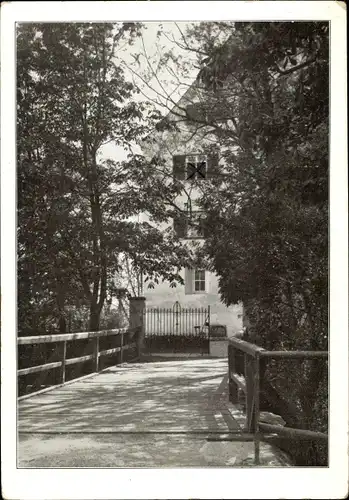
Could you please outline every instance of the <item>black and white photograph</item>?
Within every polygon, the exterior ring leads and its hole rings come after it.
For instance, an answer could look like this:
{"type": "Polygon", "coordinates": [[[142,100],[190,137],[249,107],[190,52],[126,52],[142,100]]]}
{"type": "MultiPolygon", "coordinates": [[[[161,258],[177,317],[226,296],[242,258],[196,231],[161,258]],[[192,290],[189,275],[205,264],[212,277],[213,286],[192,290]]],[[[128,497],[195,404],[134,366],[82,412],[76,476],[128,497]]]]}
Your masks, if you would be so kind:
{"type": "MultiPolygon", "coordinates": [[[[191,4],[214,6],[215,2],[91,2],[97,11],[99,4],[128,4],[127,15],[94,19],[80,11],[80,18],[15,19],[13,30],[14,156],[12,166],[14,217],[13,347],[7,358],[16,374],[11,391],[16,440],[12,452],[17,473],[32,474],[51,472],[74,474],[139,470],[178,474],[224,472],[226,481],[234,482],[234,474],[255,474],[259,482],[272,481],[275,473],[330,474],[337,454],[343,458],[336,495],[346,496],[347,466],[347,434],[332,435],[333,407],[344,408],[337,431],[342,430],[347,410],[347,358],[342,365],[342,382],[333,363],[332,338],[347,349],[347,321],[334,331],[329,320],[338,310],[330,308],[331,293],[347,301],[347,261],[342,270],[342,288],[334,291],[331,241],[334,171],[332,148],[345,151],[343,129],[333,142],[333,97],[332,16],[273,17],[273,4],[338,4],[342,2],[279,2],[220,2],[216,4],[268,4],[270,17],[226,16],[176,18],[175,11],[191,4]],[[157,20],[134,12],[141,4],[163,4],[157,20]],[[172,4],[172,21],[160,16],[166,3],[172,4]],[[342,383],[341,404],[331,403],[342,383]],[[343,443],[335,450],[329,445],[332,438],[343,443]]],[[[168,482],[162,495],[130,498],[191,498],[193,493],[175,497],[168,482]]],[[[207,498],[248,498],[225,485],[228,496],[210,494],[207,498]]],[[[323,498],[320,491],[312,496],[305,487],[299,498],[323,498]]],[[[48,497],[37,491],[30,498],[62,498],[57,492],[48,497]]],[[[338,94],[346,86],[341,72],[338,94]]],[[[72,2],[43,2],[49,12],[50,5],[72,2]]],[[[2,269],[2,295],[7,286],[2,269]]],[[[2,196],[2,220],[7,217],[2,196]]],[[[109,498],[129,498],[116,492],[109,498]]],[[[78,490],[74,498],[88,498],[78,490]]],[[[337,164],[343,175],[343,158],[337,164]]]]}

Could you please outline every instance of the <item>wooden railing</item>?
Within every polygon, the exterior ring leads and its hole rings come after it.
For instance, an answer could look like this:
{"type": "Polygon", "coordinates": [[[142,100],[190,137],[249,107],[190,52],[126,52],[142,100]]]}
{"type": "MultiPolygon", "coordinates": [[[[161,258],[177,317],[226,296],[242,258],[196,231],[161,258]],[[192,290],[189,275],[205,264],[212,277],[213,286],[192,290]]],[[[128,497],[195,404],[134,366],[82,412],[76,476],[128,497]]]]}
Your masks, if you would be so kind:
{"type": "Polygon", "coordinates": [[[328,434],[309,430],[264,423],[260,421],[260,403],[261,389],[263,384],[262,375],[265,371],[265,363],[271,359],[313,359],[328,358],[328,351],[268,351],[254,344],[235,338],[230,338],[228,346],[229,384],[229,398],[231,402],[235,404],[239,401],[238,393],[241,389],[245,395],[246,421],[246,431],[253,434],[255,458],[255,463],[259,465],[260,459],[260,442],[262,437],[266,435],[274,435],[281,436],[288,439],[304,439],[328,442],[328,434]],[[238,364],[242,366],[242,370],[237,369],[238,364]],[[238,371],[242,371],[244,375],[239,374],[238,371]]]}
{"type": "MultiPolygon", "coordinates": [[[[89,361],[93,363],[91,370],[92,374],[100,371],[100,363],[101,357],[115,355],[119,355],[113,364],[123,363],[125,351],[132,350],[136,350],[136,355],[133,359],[138,359],[140,355],[140,330],[120,329],[103,331],[46,335],[22,337],[17,338],[18,351],[21,346],[30,346],[33,348],[30,356],[34,363],[36,357],[43,357],[38,355],[41,344],[56,344],[55,348],[51,349],[43,364],[17,369],[17,376],[20,377],[36,373],[40,374],[39,379],[39,388],[49,370],[60,369],[59,382],[43,390],[48,390],[59,385],[63,385],[67,382],[66,377],[66,366],[75,365],[89,361]],[[76,341],[89,340],[94,338],[94,343],[93,347],[89,343],[88,350],[93,352],[89,354],[85,354],[86,348],[86,344],[81,356],[67,357],[67,344],[76,341]],[[117,340],[119,345],[108,349],[100,349],[100,339],[107,337],[117,340]],[[51,360],[59,358],[59,362],[51,360]]],[[[19,364],[21,364],[21,355],[19,352],[18,356],[19,364]]]]}

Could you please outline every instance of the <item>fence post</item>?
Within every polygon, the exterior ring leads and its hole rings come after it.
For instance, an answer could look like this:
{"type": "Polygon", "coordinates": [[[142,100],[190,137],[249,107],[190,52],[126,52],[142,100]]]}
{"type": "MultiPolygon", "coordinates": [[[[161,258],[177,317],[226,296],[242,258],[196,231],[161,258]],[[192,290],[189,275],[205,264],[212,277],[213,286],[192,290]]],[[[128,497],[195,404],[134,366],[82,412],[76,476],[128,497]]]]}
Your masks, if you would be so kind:
{"type": "MultiPolygon", "coordinates": [[[[207,310],[207,318],[205,324],[206,327],[207,325],[207,354],[210,355],[210,329],[211,331],[210,322],[210,305],[208,305],[207,310]]],[[[228,346],[228,350],[229,352],[229,348],[228,346]]],[[[204,352],[203,353],[204,355],[204,352]]]]}
{"type": "Polygon", "coordinates": [[[123,362],[123,354],[124,338],[124,333],[125,332],[121,331],[120,338],[121,338],[120,343],[120,364],[124,363],[123,362]]]}
{"type": "Polygon", "coordinates": [[[254,432],[255,424],[255,419],[254,396],[254,360],[249,356],[245,353],[244,355],[245,367],[246,394],[246,428],[248,432],[254,432]]]}
{"type": "Polygon", "coordinates": [[[235,350],[231,344],[228,344],[228,366],[229,374],[228,372],[229,388],[229,401],[234,404],[238,403],[238,389],[237,384],[233,381],[231,377],[231,373],[236,373],[235,358],[235,350]]]}
{"type": "Polygon", "coordinates": [[[145,315],[145,297],[130,297],[130,329],[137,332],[136,338],[137,346],[137,357],[140,358],[141,356],[141,352],[144,347],[145,327],[145,323],[144,319],[145,315]]]}
{"type": "Polygon", "coordinates": [[[61,383],[63,384],[65,383],[66,373],[66,355],[67,341],[64,341],[63,343],[62,350],[62,354],[61,377],[61,383]]]}
{"type": "Polygon", "coordinates": [[[259,465],[260,461],[260,435],[259,431],[260,409],[260,356],[257,351],[256,356],[254,363],[254,422],[254,434],[255,462],[256,465],[259,465]]]}
{"type": "Polygon", "coordinates": [[[98,372],[99,370],[99,339],[98,335],[95,339],[95,371],[98,372]]]}

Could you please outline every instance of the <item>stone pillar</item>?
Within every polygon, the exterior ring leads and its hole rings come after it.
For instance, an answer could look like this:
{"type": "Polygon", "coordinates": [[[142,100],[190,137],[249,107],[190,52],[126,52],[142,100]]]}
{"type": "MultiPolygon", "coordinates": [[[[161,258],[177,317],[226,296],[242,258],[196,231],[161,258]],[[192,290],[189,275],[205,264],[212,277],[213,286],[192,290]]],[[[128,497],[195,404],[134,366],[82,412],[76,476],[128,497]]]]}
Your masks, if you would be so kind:
{"type": "Polygon", "coordinates": [[[136,334],[135,338],[138,346],[138,357],[140,357],[144,345],[145,327],[145,297],[130,297],[129,301],[130,325],[130,330],[135,330],[136,334]]]}

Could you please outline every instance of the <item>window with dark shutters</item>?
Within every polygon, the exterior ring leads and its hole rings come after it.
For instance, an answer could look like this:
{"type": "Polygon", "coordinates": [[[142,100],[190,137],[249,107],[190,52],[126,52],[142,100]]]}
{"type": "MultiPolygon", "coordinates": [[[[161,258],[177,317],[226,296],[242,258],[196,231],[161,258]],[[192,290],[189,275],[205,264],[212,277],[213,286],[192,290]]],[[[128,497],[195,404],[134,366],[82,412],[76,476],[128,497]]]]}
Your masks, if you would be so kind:
{"type": "Polygon", "coordinates": [[[185,172],[186,156],[184,155],[174,155],[173,158],[173,175],[175,179],[181,180],[185,180],[185,172]]]}
{"type": "Polygon", "coordinates": [[[217,153],[208,156],[207,163],[208,163],[207,172],[207,178],[214,178],[218,176],[220,172],[219,173],[218,161],[219,163],[219,158],[217,153]]]}
{"type": "Polygon", "coordinates": [[[188,155],[185,160],[186,164],[186,180],[190,181],[197,180],[202,180],[206,179],[207,173],[207,157],[204,155],[188,155]]]}
{"type": "Polygon", "coordinates": [[[189,181],[191,182],[204,180],[208,178],[214,179],[221,174],[219,166],[219,157],[217,153],[206,156],[201,154],[187,155],[177,155],[173,156],[173,175],[175,179],[189,181]]]}

